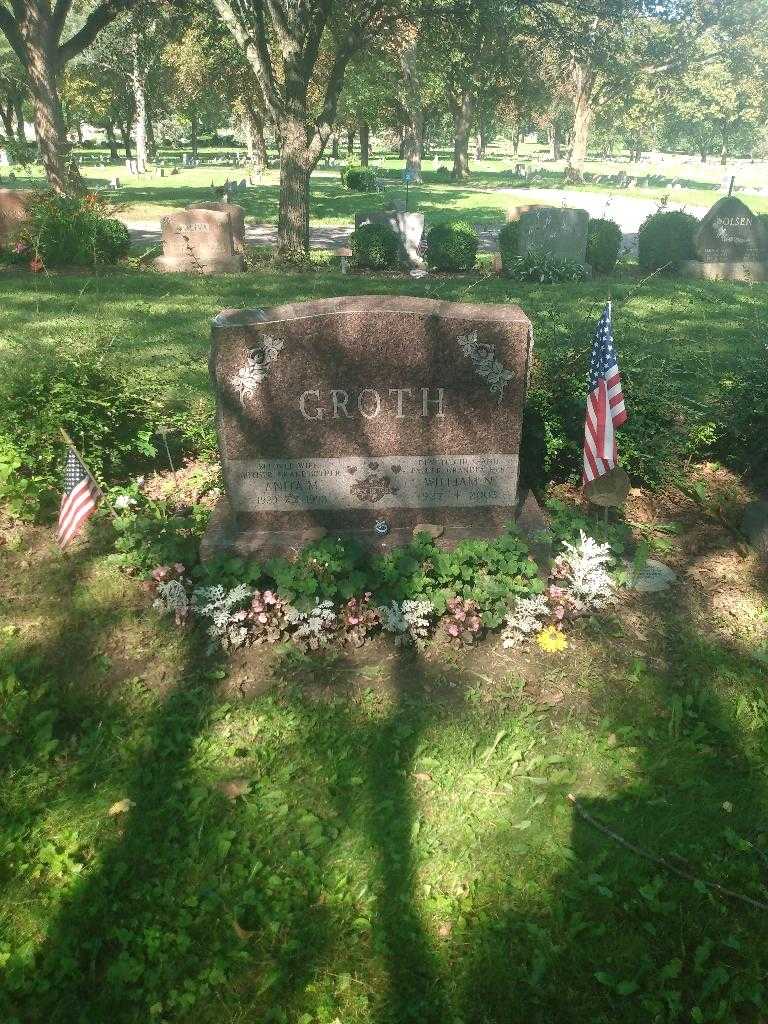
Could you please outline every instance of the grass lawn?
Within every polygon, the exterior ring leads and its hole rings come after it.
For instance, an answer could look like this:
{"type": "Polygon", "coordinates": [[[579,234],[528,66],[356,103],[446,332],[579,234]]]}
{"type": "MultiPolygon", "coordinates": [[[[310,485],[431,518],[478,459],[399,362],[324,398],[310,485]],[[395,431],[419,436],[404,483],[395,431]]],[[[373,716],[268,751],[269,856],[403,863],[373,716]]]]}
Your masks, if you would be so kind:
{"type": "MultiPolygon", "coordinates": [[[[506,146],[492,147],[488,159],[472,162],[472,176],[466,183],[454,184],[437,179],[434,167],[452,165],[448,151],[440,151],[438,158],[424,160],[424,182],[410,189],[409,209],[424,212],[431,224],[456,213],[479,225],[493,225],[505,220],[507,208],[528,201],[526,188],[513,173],[518,161],[536,169],[530,186],[656,200],[668,197],[672,202],[708,208],[716,201],[723,168],[717,163],[702,165],[668,157],[665,162],[645,166],[628,164],[625,159],[588,161],[584,168],[592,175],[625,172],[629,178],[653,174],[662,180],[647,188],[621,189],[602,182],[575,186],[563,184],[564,162],[552,162],[540,145],[522,144],[518,158],[506,146]],[[675,180],[684,188],[670,189],[675,180]]],[[[226,180],[243,179],[248,170],[231,166],[207,166],[180,170],[171,177],[169,167],[163,179],[145,175],[138,179],[127,174],[123,164],[106,164],[105,170],[88,163],[80,169],[85,179],[96,187],[106,187],[113,176],[121,178],[121,189],[113,196],[127,218],[135,220],[157,219],[170,209],[178,209],[196,201],[213,199],[211,185],[221,187],[226,180]]],[[[405,190],[397,176],[387,180],[387,196],[352,193],[341,186],[339,169],[318,167],[312,177],[311,223],[321,225],[346,225],[353,222],[355,213],[373,204],[376,208],[385,200],[405,204],[405,190]]],[[[237,199],[254,223],[273,223],[277,220],[279,169],[265,172],[262,184],[238,194],[237,199]]],[[[764,164],[748,165],[735,168],[738,186],[751,187],[764,185],[764,164]]],[[[390,152],[373,152],[370,166],[399,175],[404,163],[390,152]]],[[[738,195],[755,212],[768,213],[768,196],[738,195]]],[[[200,151],[201,161],[232,152],[238,147],[209,147],[200,151]]],[[[31,178],[19,177],[16,187],[42,184],[42,170],[36,167],[31,178]]],[[[89,160],[106,151],[86,150],[89,160]]],[[[178,154],[170,150],[161,152],[166,159],[178,154]]]]}
{"type": "MultiPolygon", "coordinates": [[[[628,595],[610,612],[575,626],[564,654],[504,651],[496,636],[468,654],[436,646],[420,654],[377,641],[359,652],[304,656],[289,648],[256,648],[228,660],[206,652],[201,637],[157,618],[142,587],[110,564],[111,532],[107,517],[67,556],[53,546],[50,527],[0,520],[0,970],[0,1019],[6,1024],[145,1024],[149,1022],[320,1024],[594,1024],[764,1020],[768,1011],[766,914],[642,859],[591,826],[566,798],[577,793],[583,809],[622,836],[702,878],[768,903],[768,698],[768,590],[763,566],[732,534],[749,492],[723,468],[697,471],[708,500],[704,510],[678,494],[633,492],[626,512],[636,536],[678,571],[681,584],[663,595],[628,595]]],[[[0,273],[0,348],[94,344],[140,379],[162,389],[169,405],[211,411],[206,364],[209,318],[224,307],[274,304],[335,294],[392,292],[485,302],[515,299],[530,314],[540,352],[585,351],[606,293],[613,292],[618,351],[663,363],[675,385],[701,403],[717,403],[717,381],[764,352],[768,323],[768,287],[619,279],[582,285],[522,286],[490,278],[401,278],[315,273],[196,277],[119,271],[102,276],[0,273]]]]}

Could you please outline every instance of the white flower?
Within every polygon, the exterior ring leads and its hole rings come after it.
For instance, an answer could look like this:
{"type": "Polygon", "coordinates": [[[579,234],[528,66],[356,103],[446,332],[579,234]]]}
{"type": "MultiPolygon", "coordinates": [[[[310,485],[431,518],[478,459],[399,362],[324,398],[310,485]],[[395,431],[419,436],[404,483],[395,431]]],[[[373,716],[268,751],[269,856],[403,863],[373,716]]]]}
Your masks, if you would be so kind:
{"type": "Polygon", "coordinates": [[[135,481],[137,486],[140,488],[144,485],[146,478],[142,475],[137,477],[135,481]]]}
{"type": "Polygon", "coordinates": [[[547,598],[543,595],[535,595],[527,598],[516,597],[512,611],[506,615],[506,628],[502,634],[503,648],[511,648],[517,646],[542,630],[545,622],[549,619],[551,612],[547,598]]]}
{"type": "Polygon", "coordinates": [[[114,508],[117,510],[125,510],[133,506],[137,505],[137,500],[126,494],[121,494],[114,500],[114,508]]]}

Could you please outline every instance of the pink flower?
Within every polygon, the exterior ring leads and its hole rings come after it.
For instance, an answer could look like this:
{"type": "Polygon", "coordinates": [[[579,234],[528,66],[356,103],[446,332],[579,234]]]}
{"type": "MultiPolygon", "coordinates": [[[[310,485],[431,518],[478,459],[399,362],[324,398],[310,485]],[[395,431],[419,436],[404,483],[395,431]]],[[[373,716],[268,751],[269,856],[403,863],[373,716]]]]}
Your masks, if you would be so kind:
{"type": "Polygon", "coordinates": [[[13,247],[13,251],[18,254],[25,252],[27,247],[25,243],[21,241],[17,241],[13,247]]]}
{"type": "Polygon", "coordinates": [[[157,566],[151,573],[152,577],[155,581],[160,582],[167,580],[170,576],[171,570],[169,566],[157,566]]]}
{"type": "Polygon", "coordinates": [[[175,563],[173,567],[178,575],[183,575],[185,571],[185,566],[181,563],[175,563]]]}
{"type": "Polygon", "coordinates": [[[458,637],[460,632],[458,624],[454,622],[447,623],[447,631],[450,635],[454,637],[458,637]]]}
{"type": "Polygon", "coordinates": [[[262,596],[263,600],[266,605],[272,605],[277,603],[277,598],[271,590],[266,590],[268,591],[264,591],[262,596]]]}
{"type": "Polygon", "coordinates": [[[258,621],[262,624],[266,624],[268,621],[268,615],[263,612],[258,615],[258,621]]]}

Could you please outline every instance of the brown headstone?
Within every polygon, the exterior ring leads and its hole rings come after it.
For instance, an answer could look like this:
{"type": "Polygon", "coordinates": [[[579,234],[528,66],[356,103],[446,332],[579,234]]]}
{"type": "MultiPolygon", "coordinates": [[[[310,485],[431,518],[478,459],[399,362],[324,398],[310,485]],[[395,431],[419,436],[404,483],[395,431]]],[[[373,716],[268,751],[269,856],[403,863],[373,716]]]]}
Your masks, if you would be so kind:
{"type": "Polygon", "coordinates": [[[28,217],[28,202],[39,193],[29,190],[0,189],[0,245],[6,244],[15,236],[22,224],[28,217]]]}
{"type": "Polygon", "coordinates": [[[229,214],[224,212],[196,209],[187,211],[177,211],[162,218],[161,223],[163,255],[154,261],[155,268],[165,271],[187,271],[205,273],[241,271],[243,267],[242,255],[235,253],[232,224],[229,214]]]}
{"type": "Polygon", "coordinates": [[[448,545],[466,536],[493,536],[515,516],[519,446],[532,343],[531,323],[520,309],[512,305],[465,305],[418,298],[361,296],[288,305],[263,311],[226,311],[213,320],[211,370],[217,401],[219,438],[226,494],[203,545],[203,555],[229,548],[246,555],[290,548],[311,528],[324,527],[334,536],[353,535],[379,548],[409,541],[414,527],[423,522],[442,527],[448,545]]]}
{"type": "Polygon", "coordinates": [[[236,253],[243,253],[245,241],[245,209],[237,204],[216,202],[203,202],[188,205],[186,211],[199,210],[205,210],[223,212],[229,214],[231,223],[234,248],[236,253]]]}

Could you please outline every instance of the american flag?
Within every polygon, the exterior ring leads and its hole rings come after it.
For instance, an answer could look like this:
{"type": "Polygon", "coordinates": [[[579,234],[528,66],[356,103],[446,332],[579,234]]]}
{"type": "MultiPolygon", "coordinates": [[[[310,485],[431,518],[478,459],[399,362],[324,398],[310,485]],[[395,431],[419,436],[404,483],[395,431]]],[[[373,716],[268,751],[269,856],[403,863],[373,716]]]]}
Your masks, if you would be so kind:
{"type": "Polygon", "coordinates": [[[627,419],[624,399],[612,334],[611,305],[609,301],[598,323],[592,350],[588,382],[588,392],[585,426],[583,484],[587,483],[603,475],[616,466],[618,460],[615,432],[627,419]]]}
{"type": "Polygon", "coordinates": [[[82,462],[76,451],[70,446],[64,471],[64,491],[60,509],[56,539],[59,545],[64,548],[76,537],[87,520],[95,509],[102,495],[100,490],[82,462]]]}

